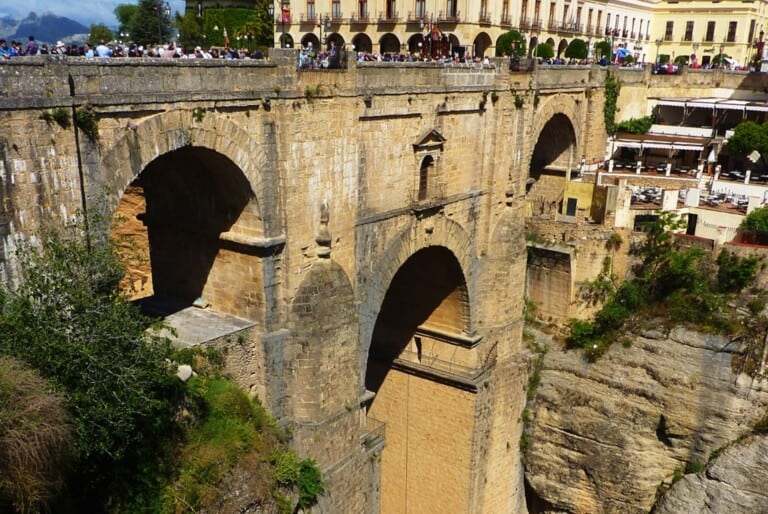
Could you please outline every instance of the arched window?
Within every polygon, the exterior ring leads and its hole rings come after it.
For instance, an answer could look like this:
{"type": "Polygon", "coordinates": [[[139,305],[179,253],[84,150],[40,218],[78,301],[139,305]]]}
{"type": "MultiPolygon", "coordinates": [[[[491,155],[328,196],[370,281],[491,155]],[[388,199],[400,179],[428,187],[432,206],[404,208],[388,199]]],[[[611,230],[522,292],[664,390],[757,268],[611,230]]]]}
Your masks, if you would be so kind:
{"type": "Polygon", "coordinates": [[[427,199],[429,182],[429,178],[433,171],[434,167],[434,161],[433,157],[428,155],[423,158],[421,165],[419,175],[418,200],[422,201],[427,199]]]}

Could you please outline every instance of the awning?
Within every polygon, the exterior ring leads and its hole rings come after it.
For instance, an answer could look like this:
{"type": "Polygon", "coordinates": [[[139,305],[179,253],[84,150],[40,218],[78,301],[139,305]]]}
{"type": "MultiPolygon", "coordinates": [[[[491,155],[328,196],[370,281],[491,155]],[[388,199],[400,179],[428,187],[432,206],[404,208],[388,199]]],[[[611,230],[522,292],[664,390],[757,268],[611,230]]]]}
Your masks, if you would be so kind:
{"type": "Polygon", "coordinates": [[[745,111],[768,112],[768,103],[754,101],[719,98],[649,98],[657,101],[656,105],[686,108],[702,108],[720,110],[734,110],[745,111]]]}
{"type": "Polygon", "coordinates": [[[680,150],[703,151],[711,142],[710,138],[698,137],[686,137],[671,135],[649,134],[628,134],[620,133],[611,141],[615,147],[632,148],[643,150],[646,149],[657,149],[680,150]]]}

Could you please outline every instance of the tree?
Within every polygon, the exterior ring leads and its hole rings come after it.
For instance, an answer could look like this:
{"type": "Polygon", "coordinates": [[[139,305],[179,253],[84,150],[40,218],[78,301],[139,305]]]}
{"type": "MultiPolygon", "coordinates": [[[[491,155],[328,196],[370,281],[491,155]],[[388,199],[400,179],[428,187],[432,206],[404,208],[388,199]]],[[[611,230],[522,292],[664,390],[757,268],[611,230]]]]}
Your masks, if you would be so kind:
{"type": "Polygon", "coordinates": [[[203,36],[202,20],[193,12],[186,12],[183,16],[177,13],[175,23],[180,33],[179,44],[189,52],[193,48],[197,46],[205,46],[205,39],[203,36]]]}
{"type": "Polygon", "coordinates": [[[155,460],[163,441],[174,434],[173,416],[181,390],[181,383],[170,373],[166,359],[170,354],[169,341],[146,334],[150,321],[119,292],[118,285],[123,273],[113,246],[105,241],[89,241],[83,236],[82,224],[74,224],[63,229],[43,231],[39,237],[42,247],[19,245],[19,257],[23,274],[20,286],[14,290],[0,290],[0,352],[21,359],[34,368],[66,396],[68,409],[71,414],[76,467],[73,474],[79,481],[70,487],[85,512],[92,511],[88,502],[102,504],[106,495],[126,493],[132,480],[141,480],[143,471],[137,468],[155,460]]]}
{"type": "Polygon", "coordinates": [[[566,58],[582,59],[586,59],[588,53],[587,44],[584,40],[577,38],[571,41],[567,47],[564,54],[566,58]]]}
{"type": "Polygon", "coordinates": [[[515,29],[511,29],[498,38],[496,49],[496,56],[501,56],[505,54],[510,57],[514,55],[521,57],[526,55],[526,47],[525,40],[520,32],[515,29]]]}
{"type": "Polygon", "coordinates": [[[604,57],[610,58],[612,49],[610,43],[607,41],[600,41],[594,44],[594,51],[596,56],[601,57],[606,56],[604,57]]]}
{"type": "Polygon", "coordinates": [[[753,151],[757,151],[762,155],[768,152],[768,125],[764,124],[758,124],[752,121],[747,121],[738,124],[734,129],[733,135],[729,138],[726,147],[729,153],[744,156],[749,154],[753,151]]]}
{"type": "Polygon", "coordinates": [[[126,4],[118,4],[113,11],[119,23],[119,32],[125,32],[132,33],[136,25],[134,19],[137,15],[139,10],[138,5],[126,4]]]}
{"type": "Polygon", "coordinates": [[[164,14],[164,7],[165,3],[160,0],[139,0],[138,6],[133,6],[122,4],[117,6],[114,11],[120,25],[120,30],[130,33],[132,40],[145,46],[154,43],[162,43],[168,40],[171,33],[171,19],[164,14]]]}
{"type": "Polygon", "coordinates": [[[94,45],[102,41],[108,42],[114,39],[114,34],[106,25],[99,23],[101,24],[91,24],[89,32],[89,42],[94,45]]]}
{"type": "Polygon", "coordinates": [[[768,244],[768,207],[760,207],[749,213],[741,223],[740,229],[750,231],[755,233],[758,239],[761,244],[768,244]]]}
{"type": "Polygon", "coordinates": [[[553,58],[555,54],[553,46],[547,43],[539,43],[536,48],[536,56],[543,59],[548,59],[553,58]]]}

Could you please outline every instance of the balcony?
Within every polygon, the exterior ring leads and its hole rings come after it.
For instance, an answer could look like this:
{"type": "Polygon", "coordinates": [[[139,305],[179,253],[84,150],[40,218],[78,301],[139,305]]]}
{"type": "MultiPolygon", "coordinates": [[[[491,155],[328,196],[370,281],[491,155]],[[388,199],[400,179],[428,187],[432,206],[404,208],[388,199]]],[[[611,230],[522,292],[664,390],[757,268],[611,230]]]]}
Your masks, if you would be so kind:
{"type": "Polygon", "coordinates": [[[275,20],[275,25],[282,25],[280,24],[289,25],[295,23],[295,19],[293,14],[291,13],[287,13],[285,14],[276,16],[274,22],[275,20]]]}
{"type": "Polygon", "coordinates": [[[543,27],[541,20],[542,19],[536,18],[532,21],[531,26],[531,30],[537,31],[541,31],[543,27]]]}
{"type": "Polygon", "coordinates": [[[511,16],[508,14],[502,14],[502,16],[500,22],[500,26],[505,27],[512,27],[512,23],[511,16]]]}
{"type": "Polygon", "coordinates": [[[339,11],[335,11],[337,12],[332,12],[330,18],[333,23],[342,23],[344,20],[343,13],[339,11]]]}
{"type": "Polygon", "coordinates": [[[316,13],[301,13],[299,21],[301,25],[306,25],[310,24],[315,25],[319,24],[319,15],[316,13]]]}
{"type": "Polygon", "coordinates": [[[425,13],[417,11],[409,11],[406,19],[407,23],[420,23],[424,20],[426,23],[425,17],[426,19],[425,13]]]}
{"type": "Polygon", "coordinates": [[[460,11],[457,10],[455,13],[440,12],[437,17],[437,21],[440,22],[457,23],[461,21],[460,16],[460,11]]]}
{"type": "Polygon", "coordinates": [[[520,22],[519,23],[519,27],[521,31],[525,30],[529,30],[531,28],[532,24],[531,20],[526,18],[521,18],[520,22]]]}
{"type": "Polygon", "coordinates": [[[392,13],[380,12],[379,11],[377,21],[379,23],[397,23],[400,19],[399,12],[392,13]]]}
{"type": "Polygon", "coordinates": [[[427,188],[415,189],[409,192],[409,204],[411,209],[417,212],[435,209],[445,204],[447,197],[447,185],[443,182],[434,182],[429,184],[427,188]]]}
{"type": "Polygon", "coordinates": [[[563,32],[576,33],[580,33],[582,29],[582,28],[577,22],[573,22],[569,24],[564,24],[559,27],[559,31],[563,32]]]}
{"type": "Polygon", "coordinates": [[[490,12],[485,11],[481,11],[479,14],[478,18],[479,24],[484,25],[490,25],[492,16],[490,12]]]}
{"type": "Polygon", "coordinates": [[[361,14],[355,13],[354,12],[351,16],[349,20],[350,24],[366,24],[370,23],[370,18],[367,11],[361,14]]]}
{"type": "Polygon", "coordinates": [[[630,32],[629,38],[634,40],[638,38],[636,38],[636,33],[634,32],[630,32]]]}

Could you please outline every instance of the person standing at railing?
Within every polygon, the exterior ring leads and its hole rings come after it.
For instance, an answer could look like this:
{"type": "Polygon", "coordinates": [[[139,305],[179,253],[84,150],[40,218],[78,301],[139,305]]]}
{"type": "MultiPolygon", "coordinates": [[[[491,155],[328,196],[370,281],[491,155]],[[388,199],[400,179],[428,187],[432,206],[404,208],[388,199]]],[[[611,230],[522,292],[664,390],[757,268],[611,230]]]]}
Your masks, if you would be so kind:
{"type": "Polygon", "coordinates": [[[30,35],[24,51],[23,56],[33,56],[39,54],[39,48],[35,40],[34,36],[30,35]]]}

